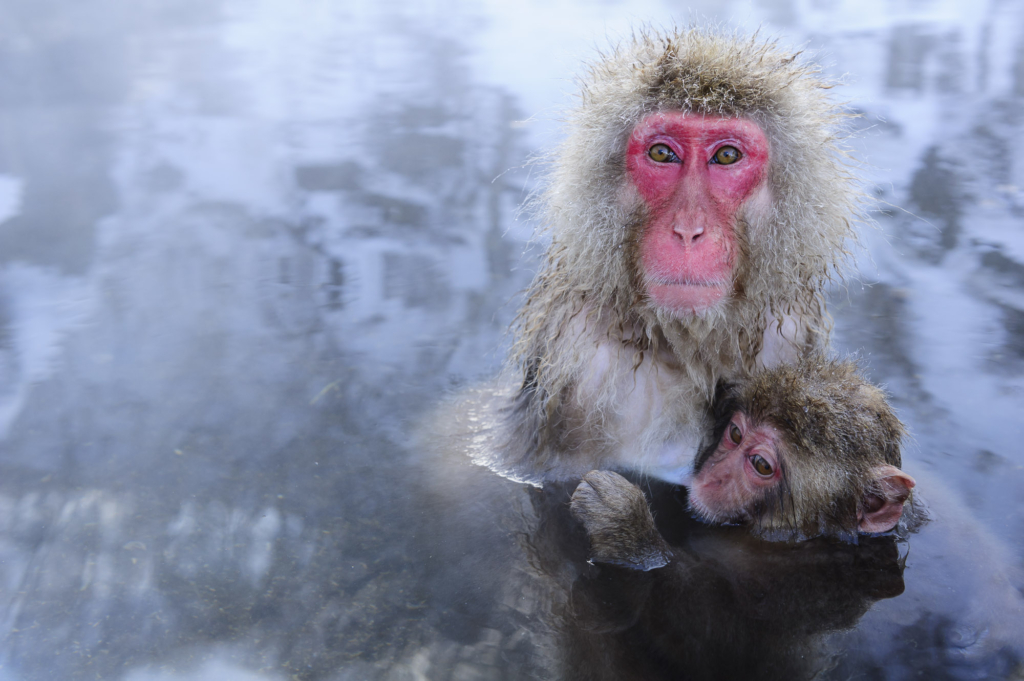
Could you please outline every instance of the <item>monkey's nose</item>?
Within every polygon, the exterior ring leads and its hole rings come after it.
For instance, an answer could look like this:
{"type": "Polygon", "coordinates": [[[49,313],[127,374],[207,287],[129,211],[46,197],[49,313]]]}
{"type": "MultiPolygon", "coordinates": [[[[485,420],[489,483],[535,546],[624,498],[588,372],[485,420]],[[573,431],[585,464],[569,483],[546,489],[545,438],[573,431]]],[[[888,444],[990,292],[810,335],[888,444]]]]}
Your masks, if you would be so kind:
{"type": "Polygon", "coordinates": [[[705,232],[703,225],[690,223],[685,221],[679,221],[674,226],[673,231],[682,238],[685,243],[689,244],[697,241],[705,232]]]}

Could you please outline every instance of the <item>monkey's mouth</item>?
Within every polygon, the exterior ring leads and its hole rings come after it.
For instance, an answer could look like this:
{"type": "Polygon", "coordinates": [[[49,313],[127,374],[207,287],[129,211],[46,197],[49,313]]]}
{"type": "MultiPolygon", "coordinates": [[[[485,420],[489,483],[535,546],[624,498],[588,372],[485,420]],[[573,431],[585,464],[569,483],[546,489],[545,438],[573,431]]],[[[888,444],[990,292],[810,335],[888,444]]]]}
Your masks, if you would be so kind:
{"type": "Polygon", "coordinates": [[[650,279],[647,286],[648,294],[652,302],[658,306],[676,312],[697,312],[711,307],[726,297],[729,290],[728,281],[723,279],[688,279],[674,280],[659,277],[650,279]]]}
{"type": "Polygon", "coordinates": [[[665,277],[657,277],[649,280],[649,286],[680,286],[703,287],[726,287],[727,281],[723,279],[683,279],[675,280],[665,277]]]}
{"type": "Polygon", "coordinates": [[[707,287],[711,288],[718,287],[723,287],[729,285],[729,279],[727,275],[721,274],[709,276],[681,276],[669,274],[661,274],[651,274],[647,276],[647,286],[684,286],[707,287]]]}

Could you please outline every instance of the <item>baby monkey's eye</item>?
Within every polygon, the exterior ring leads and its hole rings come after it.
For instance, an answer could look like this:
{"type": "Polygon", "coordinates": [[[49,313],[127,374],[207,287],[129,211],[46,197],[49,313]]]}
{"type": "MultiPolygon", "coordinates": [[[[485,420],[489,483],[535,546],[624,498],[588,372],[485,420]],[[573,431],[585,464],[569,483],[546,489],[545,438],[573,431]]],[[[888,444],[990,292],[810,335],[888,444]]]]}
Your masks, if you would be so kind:
{"type": "Polygon", "coordinates": [[[733,146],[724,146],[718,149],[713,158],[713,163],[728,165],[737,162],[742,156],[741,152],[733,146]]]}
{"type": "Polygon", "coordinates": [[[659,163],[665,163],[676,162],[679,160],[676,154],[668,145],[659,143],[652,146],[648,151],[648,156],[653,160],[659,163]]]}
{"type": "Polygon", "coordinates": [[[771,475],[773,471],[773,469],[766,459],[759,455],[755,455],[750,458],[751,463],[757,473],[763,477],[767,477],[771,475]]]}
{"type": "Polygon", "coordinates": [[[742,440],[742,432],[736,424],[730,424],[730,429],[729,436],[732,442],[738,445],[742,440]]]}

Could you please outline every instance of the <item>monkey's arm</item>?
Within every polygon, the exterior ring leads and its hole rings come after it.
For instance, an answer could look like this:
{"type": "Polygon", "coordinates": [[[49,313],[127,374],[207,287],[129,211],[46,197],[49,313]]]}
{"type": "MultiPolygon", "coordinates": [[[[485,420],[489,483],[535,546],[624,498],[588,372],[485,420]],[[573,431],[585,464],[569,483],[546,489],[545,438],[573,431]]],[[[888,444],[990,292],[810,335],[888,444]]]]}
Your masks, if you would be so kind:
{"type": "Polygon", "coordinates": [[[637,570],[647,571],[667,565],[671,558],[671,550],[657,530],[646,500],[640,488],[615,472],[596,470],[586,474],[572,495],[570,507],[572,514],[584,525],[591,543],[592,555],[591,560],[637,570]]]}

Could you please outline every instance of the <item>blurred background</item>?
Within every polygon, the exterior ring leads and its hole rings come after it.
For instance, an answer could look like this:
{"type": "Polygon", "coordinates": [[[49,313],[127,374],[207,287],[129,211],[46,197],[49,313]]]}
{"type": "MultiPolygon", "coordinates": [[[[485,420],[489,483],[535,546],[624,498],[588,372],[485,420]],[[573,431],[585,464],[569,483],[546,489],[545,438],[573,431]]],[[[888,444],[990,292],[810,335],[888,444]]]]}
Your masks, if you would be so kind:
{"type": "MultiPolygon", "coordinates": [[[[398,527],[408,515],[409,426],[443,395],[493,375],[501,361],[519,291],[530,281],[538,248],[527,248],[535,225],[518,213],[541,173],[529,160],[560,140],[559,112],[570,104],[582,63],[639,27],[711,22],[768,36],[808,54],[844,85],[834,93],[860,114],[851,143],[877,225],[861,227],[858,272],[832,293],[838,351],[859,353],[874,380],[886,385],[913,434],[905,468],[944,497],[961,535],[952,552],[999,568],[976,579],[1009,585],[997,600],[1018,615],[1024,532],[1024,167],[1024,3],[1009,0],[491,1],[181,0],[0,0],[0,680],[460,678],[426,663],[403,633],[417,628],[416,600],[397,586],[412,561],[398,527]]],[[[919,577],[948,592],[948,602],[899,610],[900,600],[844,639],[851,659],[886,660],[892,669],[862,678],[901,678],[927,659],[935,678],[992,678],[1020,674],[1020,648],[985,646],[994,634],[976,594],[957,591],[965,579],[941,548],[916,573],[912,550],[905,603],[919,577]]]]}

